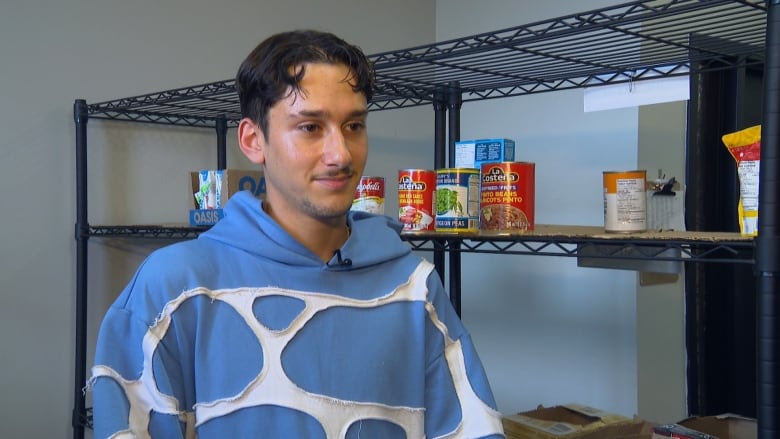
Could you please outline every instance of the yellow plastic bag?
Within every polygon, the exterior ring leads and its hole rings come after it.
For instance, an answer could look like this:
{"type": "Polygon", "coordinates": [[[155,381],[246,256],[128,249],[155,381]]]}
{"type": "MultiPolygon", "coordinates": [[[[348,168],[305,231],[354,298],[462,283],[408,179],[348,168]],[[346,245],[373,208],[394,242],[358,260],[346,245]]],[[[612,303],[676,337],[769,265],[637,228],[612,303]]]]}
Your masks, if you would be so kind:
{"type": "Polygon", "coordinates": [[[740,194],[738,209],[740,233],[744,235],[753,236],[758,235],[758,203],[761,129],[760,124],[739,131],[722,136],[722,141],[736,162],[739,180],[740,194]]]}

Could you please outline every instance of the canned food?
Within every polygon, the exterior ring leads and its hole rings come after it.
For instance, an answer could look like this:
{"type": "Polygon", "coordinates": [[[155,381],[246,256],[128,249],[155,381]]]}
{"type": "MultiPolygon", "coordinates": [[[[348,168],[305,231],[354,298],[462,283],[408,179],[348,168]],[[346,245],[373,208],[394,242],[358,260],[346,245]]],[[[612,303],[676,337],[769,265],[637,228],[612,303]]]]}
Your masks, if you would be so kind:
{"type": "Polygon", "coordinates": [[[604,209],[605,232],[627,233],[647,231],[646,200],[646,170],[634,170],[632,171],[607,171],[603,173],[604,209]]]}
{"type": "Polygon", "coordinates": [[[406,233],[435,231],[434,197],[436,186],[436,172],[432,170],[414,169],[398,170],[398,190],[399,220],[403,225],[402,232],[406,233]]]}
{"type": "Polygon", "coordinates": [[[479,228],[479,193],[480,181],[479,176],[480,170],[471,168],[451,168],[437,170],[436,174],[435,219],[435,231],[440,232],[477,232],[479,228]]]}
{"type": "Polygon", "coordinates": [[[356,189],[352,205],[351,210],[363,211],[376,214],[384,214],[385,186],[384,178],[373,176],[363,176],[360,181],[356,189]]]}
{"type": "Polygon", "coordinates": [[[480,229],[488,231],[520,231],[533,230],[534,226],[535,178],[535,164],[527,162],[500,162],[496,163],[484,163],[481,167],[481,183],[480,229]]]}

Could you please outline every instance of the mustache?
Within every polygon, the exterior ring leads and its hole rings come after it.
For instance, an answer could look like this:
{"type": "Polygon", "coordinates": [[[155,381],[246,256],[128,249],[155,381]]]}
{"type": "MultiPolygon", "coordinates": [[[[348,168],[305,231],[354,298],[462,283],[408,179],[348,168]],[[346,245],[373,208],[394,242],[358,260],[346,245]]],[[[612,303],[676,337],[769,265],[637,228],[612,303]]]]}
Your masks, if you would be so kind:
{"type": "Polygon", "coordinates": [[[336,178],[351,177],[355,175],[355,170],[350,166],[337,169],[331,169],[323,173],[318,175],[318,177],[323,178],[336,178]]]}

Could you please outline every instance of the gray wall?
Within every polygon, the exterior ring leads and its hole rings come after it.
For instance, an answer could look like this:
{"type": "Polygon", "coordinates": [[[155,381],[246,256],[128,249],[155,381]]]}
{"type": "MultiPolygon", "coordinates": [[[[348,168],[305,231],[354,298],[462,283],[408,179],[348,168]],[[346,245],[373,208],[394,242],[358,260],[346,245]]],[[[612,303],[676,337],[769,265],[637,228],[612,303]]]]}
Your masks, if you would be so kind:
{"type": "MultiPolygon", "coordinates": [[[[637,289],[636,310],[638,379],[638,413],[650,419],[665,420],[678,419],[686,415],[685,336],[684,271],[674,279],[670,278],[664,283],[641,282],[637,289]]],[[[638,134],[639,152],[639,168],[648,170],[648,178],[656,178],[660,168],[667,178],[674,177],[681,182],[685,182],[685,156],[687,101],[651,105],[640,107],[639,112],[640,125],[638,134]]],[[[678,191],[676,197],[683,197],[683,193],[678,191]]]]}
{"type": "MultiPolygon", "coordinates": [[[[616,2],[612,1],[505,1],[427,0],[313,2],[309,0],[222,1],[180,0],[123,2],[118,0],[12,0],[3,3],[0,20],[0,178],[7,195],[1,231],[0,284],[5,301],[0,311],[0,349],[4,352],[0,387],[0,438],[70,437],[75,313],[75,193],[73,99],[94,102],[230,78],[244,55],[265,35],[293,27],[313,27],[334,31],[373,53],[509,26],[616,2]]],[[[577,268],[572,258],[480,256],[464,255],[463,313],[485,363],[501,409],[508,413],[547,404],[575,401],[630,415],[642,411],[640,382],[652,387],[653,380],[638,373],[636,276],[632,272],[577,268]]],[[[602,225],[600,171],[637,165],[638,110],[634,109],[583,114],[581,92],[572,91],[468,104],[462,114],[462,137],[505,136],[518,140],[518,158],[537,162],[537,223],[602,225]]],[[[216,165],[215,139],[212,131],[89,121],[90,217],[91,224],[184,223],[189,205],[188,171],[216,165]]],[[[372,113],[369,120],[372,150],[366,172],[391,178],[399,168],[431,166],[433,111],[423,107],[372,113]]],[[[95,332],[104,311],[148,252],[161,243],[91,238],[89,246],[90,334],[95,332]]],[[[229,132],[229,166],[246,167],[229,132]]],[[[388,184],[386,213],[396,210],[395,194],[388,184]]]]}

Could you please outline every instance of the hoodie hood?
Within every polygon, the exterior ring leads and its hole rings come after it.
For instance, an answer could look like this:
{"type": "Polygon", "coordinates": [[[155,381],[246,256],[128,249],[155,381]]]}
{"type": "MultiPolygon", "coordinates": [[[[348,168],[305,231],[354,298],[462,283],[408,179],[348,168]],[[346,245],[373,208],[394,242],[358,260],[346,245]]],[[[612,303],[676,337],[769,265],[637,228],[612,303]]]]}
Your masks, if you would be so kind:
{"type": "Polygon", "coordinates": [[[401,257],[410,253],[412,249],[400,239],[401,223],[386,216],[357,211],[349,211],[347,218],[347,223],[351,230],[350,236],[345,244],[339,249],[334,250],[334,257],[326,264],[316,255],[286,232],[280,225],[263,210],[262,201],[246,191],[241,191],[230,197],[224,211],[224,218],[209,230],[200,235],[199,239],[215,240],[254,255],[287,265],[300,266],[319,266],[334,270],[346,270],[362,268],[401,257]],[[340,263],[335,253],[339,250],[342,261],[350,259],[351,265],[340,263]]]}

